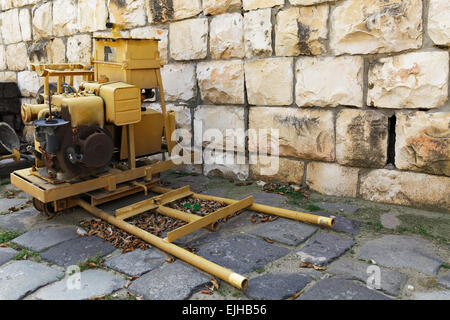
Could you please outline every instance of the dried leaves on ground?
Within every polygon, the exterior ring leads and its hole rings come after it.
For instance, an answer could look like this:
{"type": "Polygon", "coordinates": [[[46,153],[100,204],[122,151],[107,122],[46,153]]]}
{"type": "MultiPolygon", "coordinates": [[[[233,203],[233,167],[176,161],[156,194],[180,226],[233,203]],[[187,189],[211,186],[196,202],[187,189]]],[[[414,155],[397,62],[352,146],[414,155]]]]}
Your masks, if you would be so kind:
{"type": "MultiPolygon", "coordinates": [[[[84,236],[90,236],[95,235],[121,249],[126,253],[138,249],[146,250],[152,246],[144,241],[100,219],[92,219],[94,220],[83,221],[79,224],[88,232],[84,236]]],[[[176,229],[186,224],[186,222],[181,221],[157,214],[152,213],[144,213],[138,216],[128,219],[127,222],[134,225],[139,228],[144,230],[159,237],[163,237],[166,233],[176,229]]]]}

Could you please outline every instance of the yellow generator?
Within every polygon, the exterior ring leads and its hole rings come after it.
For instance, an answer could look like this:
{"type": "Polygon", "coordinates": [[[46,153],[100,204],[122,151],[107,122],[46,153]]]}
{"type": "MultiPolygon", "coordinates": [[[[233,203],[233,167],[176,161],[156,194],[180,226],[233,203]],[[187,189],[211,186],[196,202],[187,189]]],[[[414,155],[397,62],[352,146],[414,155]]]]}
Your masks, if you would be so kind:
{"type": "Polygon", "coordinates": [[[193,160],[194,154],[171,154],[176,141],[171,140],[175,127],[175,114],[166,112],[161,75],[157,40],[130,39],[121,37],[115,26],[109,24],[113,29],[112,38],[95,38],[94,55],[91,65],[77,64],[48,64],[31,66],[44,80],[41,104],[22,106],[22,117],[24,121],[35,125],[34,151],[36,158],[34,167],[16,171],[11,174],[11,183],[31,195],[35,208],[51,217],[69,208],[79,206],[95,216],[227,282],[240,289],[246,289],[249,279],[174,244],[176,240],[202,228],[212,231],[218,231],[220,221],[245,209],[331,227],[335,219],[255,203],[252,196],[239,200],[220,198],[192,192],[188,186],[172,190],[159,186],[159,173],[183,164],[183,160],[193,160]],[[183,226],[169,232],[164,239],[137,227],[126,220],[147,212],[153,212],[186,222],[183,226]],[[172,208],[168,204],[189,197],[222,203],[223,207],[205,216],[196,215],[172,208]],[[113,215],[101,210],[98,205],[134,194],[143,191],[146,199],[115,210],[113,215]],[[158,89],[161,105],[161,112],[141,108],[141,101],[152,95],[153,89],[158,89]],[[168,152],[168,160],[150,161],[147,156],[168,152]],[[79,92],[72,88],[75,76],[83,76],[79,92]],[[50,78],[57,78],[57,84],[50,83],[50,78]],[[161,195],[148,196],[147,191],[161,195]]]}
{"type": "Polygon", "coordinates": [[[36,164],[34,174],[54,184],[58,184],[81,179],[118,167],[123,160],[128,160],[129,169],[135,169],[135,158],[163,152],[163,128],[166,129],[166,146],[175,125],[174,114],[166,114],[160,70],[160,63],[157,40],[150,40],[123,38],[95,38],[94,55],[92,62],[93,67],[80,64],[32,65],[32,69],[44,78],[43,103],[35,105],[26,104],[22,106],[22,117],[24,122],[33,122],[35,126],[35,147],[36,164]],[[142,109],[141,104],[142,99],[150,96],[155,88],[159,89],[162,107],[162,112],[142,109]],[[83,76],[84,81],[80,85],[80,89],[77,93],[72,87],[74,76],[83,76]],[[48,80],[55,76],[59,81],[53,89],[48,80]],[[69,77],[69,85],[64,82],[69,77]]]}

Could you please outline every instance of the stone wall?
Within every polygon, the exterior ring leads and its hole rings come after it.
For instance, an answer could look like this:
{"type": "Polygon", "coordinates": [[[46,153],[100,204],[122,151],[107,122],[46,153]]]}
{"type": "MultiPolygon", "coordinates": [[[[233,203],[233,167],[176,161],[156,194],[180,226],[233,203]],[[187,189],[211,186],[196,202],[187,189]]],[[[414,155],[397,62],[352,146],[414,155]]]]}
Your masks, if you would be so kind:
{"type": "MultiPolygon", "coordinates": [[[[106,19],[125,24],[124,37],[160,39],[161,60],[166,64],[162,71],[167,99],[183,126],[191,128],[194,119],[200,120],[207,126],[217,126],[219,130],[238,129],[278,128],[280,135],[280,170],[273,179],[308,185],[316,191],[332,195],[353,197],[404,205],[450,208],[450,122],[449,85],[450,4],[447,0],[124,0],[1,0],[0,81],[17,81],[24,99],[32,100],[42,82],[28,67],[30,62],[88,62],[92,52],[92,35],[105,32],[106,19]]],[[[245,143],[245,156],[254,163],[228,166],[204,166],[204,173],[221,171],[242,178],[248,176],[266,180],[271,177],[261,176],[264,161],[275,155],[258,158],[259,141],[250,137],[245,143]]]]}

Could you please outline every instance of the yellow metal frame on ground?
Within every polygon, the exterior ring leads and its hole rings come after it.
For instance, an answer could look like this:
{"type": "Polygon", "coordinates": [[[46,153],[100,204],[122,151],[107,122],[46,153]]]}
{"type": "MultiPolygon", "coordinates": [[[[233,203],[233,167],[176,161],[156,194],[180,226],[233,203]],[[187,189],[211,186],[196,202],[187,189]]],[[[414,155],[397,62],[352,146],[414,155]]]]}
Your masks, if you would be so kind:
{"type": "Polygon", "coordinates": [[[55,213],[71,207],[80,206],[93,215],[106,221],[127,232],[136,236],[166,252],[204,271],[229,283],[238,289],[245,290],[248,284],[247,278],[184,249],[174,244],[174,241],[195,231],[204,228],[213,231],[218,231],[220,220],[244,209],[330,227],[334,225],[334,219],[255,203],[252,196],[241,200],[236,200],[195,193],[191,191],[189,186],[173,190],[157,186],[158,179],[152,179],[152,175],[177,166],[171,161],[166,161],[151,165],[123,171],[115,169],[106,174],[90,180],[71,184],[67,183],[57,185],[51,184],[31,174],[30,169],[20,170],[11,174],[11,182],[16,186],[45,204],[51,202],[55,213]],[[154,235],[127,222],[125,220],[148,211],[154,211],[169,217],[187,222],[184,226],[169,232],[164,239],[154,235]],[[192,197],[198,199],[219,201],[227,206],[203,217],[171,208],[165,205],[187,197],[192,197]],[[141,191],[161,194],[142,201],[117,209],[113,216],[95,206],[141,191]],[[80,195],[91,198],[90,203],[83,199],[80,195]]]}
{"type": "Polygon", "coordinates": [[[172,243],[178,239],[202,228],[206,228],[216,232],[219,228],[219,220],[227,217],[240,210],[247,209],[273,215],[285,217],[296,220],[332,227],[335,219],[295,211],[278,208],[254,203],[253,196],[240,200],[235,200],[193,193],[188,186],[174,190],[153,186],[148,190],[162,194],[116,210],[114,216],[77,197],[73,202],[95,216],[104,220],[132,234],[178,258],[208,273],[225,281],[239,289],[245,290],[248,284],[247,278],[201,257],[172,243]],[[175,230],[168,232],[166,238],[160,238],[125,221],[124,220],[152,210],[166,216],[187,222],[187,224],[175,230]],[[165,205],[187,197],[193,197],[199,199],[214,200],[228,205],[214,212],[202,217],[171,208],[165,205]]]}

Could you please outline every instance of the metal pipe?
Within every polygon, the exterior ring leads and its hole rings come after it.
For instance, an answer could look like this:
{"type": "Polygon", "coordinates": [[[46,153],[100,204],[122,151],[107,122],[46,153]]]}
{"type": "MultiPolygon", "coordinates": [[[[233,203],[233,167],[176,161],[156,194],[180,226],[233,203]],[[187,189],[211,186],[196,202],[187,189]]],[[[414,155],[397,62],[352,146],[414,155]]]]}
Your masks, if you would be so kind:
{"type": "MultiPolygon", "coordinates": [[[[196,215],[187,213],[182,211],[167,207],[163,206],[160,206],[155,210],[159,213],[166,216],[176,219],[184,221],[189,223],[194,222],[202,218],[201,216],[196,215]]],[[[219,230],[219,224],[220,223],[216,222],[207,226],[206,228],[210,230],[215,232],[219,230]]]]}
{"type": "MultiPolygon", "coordinates": [[[[274,215],[290,219],[324,226],[333,227],[334,223],[334,218],[325,217],[312,214],[274,207],[255,203],[249,207],[248,206],[248,210],[254,211],[271,215],[274,215]]],[[[228,205],[238,202],[238,200],[223,198],[214,196],[204,195],[195,193],[191,196],[198,199],[206,200],[210,200],[224,203],[228,205]]],[[[171,191],[172,189],[156,186],[151,188],[151,191],[158,193],[165,193],[171,191]]]]}
{"type": "Polygon", "coordinates": [[[248,280],[247,278],[197,255],[175,245],[135,226],[119,219],[91,205],[87,202],[77,197],[76,201],[77,205],[81,207],[93,215],[108,222],[125,231],[136,236],[162,250],[206,272],[227,282],[237,288],[243,290],[247,288],[248,284],[248,280]]]}

